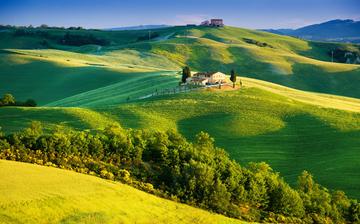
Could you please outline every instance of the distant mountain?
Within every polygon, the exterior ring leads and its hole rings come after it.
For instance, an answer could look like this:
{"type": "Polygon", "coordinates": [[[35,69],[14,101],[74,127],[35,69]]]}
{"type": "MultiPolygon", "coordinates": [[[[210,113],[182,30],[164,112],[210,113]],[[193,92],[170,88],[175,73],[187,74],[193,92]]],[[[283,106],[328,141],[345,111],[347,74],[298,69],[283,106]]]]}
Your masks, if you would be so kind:
{"type": "Polygon", "coordinates": [[[163,28],[170,27],[172,26],[161,24],[163,25],[145,25],[133,26],[125,27],[109,28],[104,30],[111,30],[115,31],[124,30],[141,30],[154,29],[158,29],[163,28]]]}
{"type": "Polygon", "coordinates": [[[263,30],[272,33],[299,37],[305,39],[311,40],[334,41],[343,42],[347,42],[360,43],[360,21],[356,21],[348,19],[349,20],[337,20],[333,20],[318,24],[311,25],[307,26],[297,29],[273,29],[263,30]]]}

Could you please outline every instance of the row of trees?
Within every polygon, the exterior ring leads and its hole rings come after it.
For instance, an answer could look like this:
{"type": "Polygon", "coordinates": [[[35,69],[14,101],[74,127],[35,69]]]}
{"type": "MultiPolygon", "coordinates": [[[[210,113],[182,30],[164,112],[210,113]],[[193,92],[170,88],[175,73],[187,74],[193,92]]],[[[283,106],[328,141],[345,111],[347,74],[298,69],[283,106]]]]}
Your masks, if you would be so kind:
{"type": "Polygon", "coordinates": [[[30,29],[46,29],[63,30],[97,30],[99,29],[86,29],[80,26],[76,27],[73,26],[69,27],[64,27],[50,26],[46,24],[43,24],[39,26],[28,25],[30,26],[20,26],[4,25],[0,25],[0,30],[9,29],[30,29]]]}
{"type": "Polygon", "coordinates": [[[0,135],[0,158],[34,163],[68,169],[130,184],[141,189],[173,200],[180,201],[232,217],[253,221],[259,221],[289,223],[331,223],[360,222],[360,203],[355,200],[348,199],[344,192],[338,191],[331,192],[316,183],[311,175],[305,171],[301,174],[296,188],[291,187],[275,172],[265,163],[250,163],[247,167],[241,166],[230,158],[224,150],[216,147],[212,138],[207,134],[202,132],[197,135],[195,142],[191,143],[174,131],[161,132],[157,131],[133,130],[127,130],[115,125],[108,127],[104,130],[95,132],[82,131],[67,132],[59,128],[48,134],[44,134],[40,122],[33,122],[30,127],[21,132],[8,135],[0,135]]]}
{"type": "Polygon", "coordinates": [[[15,29],[13,35],[16,37],[26,36],[43,38],[41,44],[45,46],[48,46],[48,40],[51,40],[60,44],[74,46],[80,46],[84,45],[93,44],[104,46],[109,45],[110,41],[106,39],[98,37],[90,33],[91,34],[77,34],[71,33],[68,31],[63,35],[61,36],[52,34],[49,30],[39,29],[31,29],[28,28],[24,29],[15,29]]]}
{"type": "Polygon", "coordinates": [[[22,106],[35,107],[37,106],[37,102],[36,104],[35,100],[31,99],[26,100],[25,102],[17,101],[16,100],[14,96],[8,93],[7,94],[3,94],[5,95],[0,99],[0,107],[3,106],[22,106]]]}
{"type": "Polygon", "coordinates": [[[106,40],[107,39],[97,37],[92,34],[83,35],[77,34],[71,34],[70,32],[66,32],[64,36],[60,39],[59,38],[58,43],[66,45],[77,46],[87,45],[92,44],[105,46],[110,44],[110,41],[106,40]]]}

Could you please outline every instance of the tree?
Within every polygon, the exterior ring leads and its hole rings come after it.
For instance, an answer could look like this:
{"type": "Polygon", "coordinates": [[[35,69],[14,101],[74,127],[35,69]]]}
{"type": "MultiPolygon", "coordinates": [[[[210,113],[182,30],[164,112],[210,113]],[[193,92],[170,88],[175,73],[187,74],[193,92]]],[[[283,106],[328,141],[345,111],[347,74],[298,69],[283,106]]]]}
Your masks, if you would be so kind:
{"type": "Polygon", "coordinates": [[[40,27],[42,29],[48,29],[49,28],[48,25],[44,24],[41,24],[40,27]]]}
{"type": "Polygon", "coordinates": [[[291,189],[288,185],[283,182],[280,182],[279,184],[271,196],[272,196],[271,210],[275,212],[275,213],[282,214],[288,216],[303,217],[305,213],[303,202],[298,192],[293,189],[291,189]]]}
{"type": "Polygon", "coordinates": [[[308,172],[307,171],[303,171],[301,175],[298,178],[298,184],[299,188],[302,192],[307,193],[311,192],[316,184],[313,179],[312,175],[308,172]]]}
{"type": "Polygon", "coordinates": [[[187,66],[183,68],[182,75],[182,82],[185,83],[187,78],[191,77],[191,71],[189,67],[187,66]]]}
{"type": "Polygon", "coordinates": [[[15,105],[15,100],[14,96],[8,93],[6,95],[5,93],[2,99],[1,98],[2,104],[2,105],[6,106],[7,105],[15,105]]]}
{"type": "Polygon", "coordinates": [[[360,221],[360,203],[355,200],[352,200],[349,208],[349,216],[348,218],[351,222],[355,223],[359,223],[360,221]]]}
{"type": "Polygon", "coordinates": [[[24,106],[34,107],[38,106],[37,105],[36,101],[32,99],[28,99],[24,104],[26,105],[24,106]]]}
{"type": "Polygon", "coordinates": [[[235,88],[236,78],[237,78],[234,70],[232,68],[231,72],[230,79],[233,83],[233,88],[235,88]]]}

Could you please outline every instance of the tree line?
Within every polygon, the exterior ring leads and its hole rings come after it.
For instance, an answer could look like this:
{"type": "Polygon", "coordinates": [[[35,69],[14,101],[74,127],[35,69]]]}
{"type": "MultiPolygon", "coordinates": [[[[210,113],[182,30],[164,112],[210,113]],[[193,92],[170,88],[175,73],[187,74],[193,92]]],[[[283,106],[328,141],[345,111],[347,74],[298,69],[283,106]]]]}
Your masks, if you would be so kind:
{"type": "Polygon", "coordinates": [[[99,31],[99,29],[87,29],[80,26],[75,27],[75,26],[66,27],[50,26],[46,24],[43,24],[39,26],[28,25],[30,26],[23,26],[5,25],[0,25],[0,30],[11,29],[41,29],[58,30],[84,30],[99,31]]]}
{"type": "Polygon", "coordinates": [[[59,127],[48,133],[44,133],[40,122],[32,122],[29,127],[20,132],[6,135],[0,133],[0,159],[14,160],[67,169],[129,184],[145,191],[173,200],[185,203],[222,214],[231,217],[251,221],[291,223],[354,223],[360,221],[360,203],[356,200],[348,198],[343,191],[330,191],[317,183],[309,172],[305,171],[299,176],[297,187],[291,187],[286,181],[266,163],[251,163],[246,166],[242,166],[230,158],[224,150],[215,146],[214,141],[207,133],[202,132],[197,135],[193,143],[189,142],[182,136],[176,132],[170,130],[166,132],[156,131],[124,129],[117,125],[113,125],[99,131],[66,131],[59,127]]]}
{"type": "Polygon", "coordinates": [[[105,46],[110,44],[110,41],[106,40],[107,39],[97,37],[92,34],[83,35],[75,34],[71,34],[70,32],[66,32],[64,36],[58,40],[58,43],[65,45],[75,46],[79,46],[93,44],[98,45],[105,46]]]}
{"type": "MultiPolygon", "coordinates": [[[[104,46],[110,45],[110,41],[104,38],[101,38],[91,33],[85,34],[78,34],[72,33],[68,31],[63,35],[61,36],[55,35],[50,33],[48,29],[28,28],[16,28],[13,34],[14,37],[28,36],[33,37],[37,37],[44,38],[40,43],[45,46],[48,47],[49,45],[48,40],[52,40],[62,45],[77,46],[87,45],[92,44],[104,46]]],[[[70,30],[79,30],[81,29],[73,28],[67,28],[70,30]]]]}
{"type": "Polygon", "coordinates": [[[5,106],[23,106],[32,107],[36,107],[37,105],[36,101],[32,99],[29,99],[24,102],[21,101],[17,101],[15,98],[12,94],[6,93],[8,94],[3,94],[5,95],[1,98],[0,99],[0,107],[5,106]]]}

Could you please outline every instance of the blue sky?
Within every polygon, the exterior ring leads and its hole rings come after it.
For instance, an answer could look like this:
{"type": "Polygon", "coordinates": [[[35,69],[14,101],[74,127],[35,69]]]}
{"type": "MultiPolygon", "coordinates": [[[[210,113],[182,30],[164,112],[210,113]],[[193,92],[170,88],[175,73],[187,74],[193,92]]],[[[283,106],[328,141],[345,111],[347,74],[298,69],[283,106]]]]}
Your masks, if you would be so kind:
{"type": "Polygon", "coordinates": [[[47,0],[0,0],[0,24],[23,25],[36,25],[46,24],[56,26],[82,26],[88,28],[104,28],[139,25],[144,24],[162,24],[177,25],[189,23],[197,23],[210,18],[223,18],[227,25],[250,28],[295,28],[310,24],[322,22],[333,19],[351,19],[360,20],[360,0],[354,0],[206,0],[134,0],[47,0]]]}

